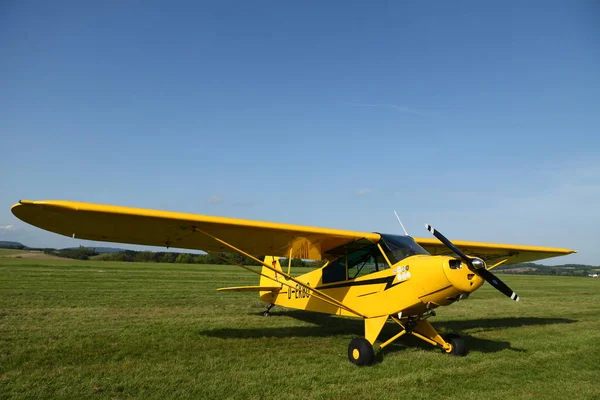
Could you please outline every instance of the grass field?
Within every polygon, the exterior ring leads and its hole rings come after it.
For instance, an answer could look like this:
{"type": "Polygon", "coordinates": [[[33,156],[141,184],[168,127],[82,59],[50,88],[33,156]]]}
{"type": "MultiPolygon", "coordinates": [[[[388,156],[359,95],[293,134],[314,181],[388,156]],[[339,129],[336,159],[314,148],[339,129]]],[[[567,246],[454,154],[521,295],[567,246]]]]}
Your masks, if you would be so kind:
{"type": "MultiPolygon", "coordinates": [[[[539,398],[600,399],[600,279],[584,278],[501,275],[504,280],[520,294],[522,301],[516,304],[485,285],[466,301],[440,309],[432,322],[441,332],[458,331],[467,336],[471,351],[464,359],[443,355],[436,349],[409,336],[384,350],[379,362],[370,367],[356,367],[347,360],[347,345],[352,337],[363,335],[363,321],[275,308],[268,319],[258,314],[265,308],[254,293],[216,293],[216,287],[257,284],[257,277],[236,267],[165,264],[145,264],[15,258],[0,254],[0,398],[156,398],[275,398],[296,399],[333,398],[490,399],[539,398]]],[[[387,338],[397,331],[390,323],[383,332],[387,338]]]]}

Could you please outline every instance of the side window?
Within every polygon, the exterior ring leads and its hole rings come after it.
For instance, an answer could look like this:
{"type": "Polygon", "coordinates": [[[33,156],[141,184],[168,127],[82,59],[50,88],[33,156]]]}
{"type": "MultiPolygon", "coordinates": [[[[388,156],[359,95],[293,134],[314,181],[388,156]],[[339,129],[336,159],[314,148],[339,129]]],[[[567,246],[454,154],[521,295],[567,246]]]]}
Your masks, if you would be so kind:
{"type": "Polygon", "coordinates": [[[376,263],[377,267],[377,271],[380,271],[385,269],[389,269],[390,267],[387,262],[385,258],[381,253],[379,250],[374,254],[374,262],[376,263]]]}
{"type": "Polygon", "coordinates": [[[322,282],[324,284],[342,281],[346,280],[346,271],[345,260],[343,257],[342,259],[335,261],[331,263],[323,269],[322,282]]]}
{"type": "Polygon", "coordinates": [[[352,279],[389,268],[389,266],[377,246],[370,243],[366,246],[362,246],[347,253],[331,263],[323,269],[322,282],[324,284],[332,283],[352,279]]]}
{"type": "Polygon", "coordinates": [[[369,255],[361,260],[361,261],[348,269],[348,279],[354,279],[383,269],[384,265],[387,266],[387,264],[380,265],[375,257],[369,255]]]}

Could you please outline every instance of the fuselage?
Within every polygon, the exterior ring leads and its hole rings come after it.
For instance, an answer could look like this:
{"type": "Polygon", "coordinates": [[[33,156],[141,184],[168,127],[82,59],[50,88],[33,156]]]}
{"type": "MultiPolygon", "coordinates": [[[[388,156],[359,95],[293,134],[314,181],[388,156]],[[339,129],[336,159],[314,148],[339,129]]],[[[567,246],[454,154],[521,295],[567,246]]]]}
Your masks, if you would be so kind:
{"type": "MultiPolygon", "coordinates": [[[[445,256],[435,256],[420,254],[405,258],[387,268],[362,275],[355,278],[323,283],[325,266],[295,278],[308,286],[316,288],[330,296],[369,317],[374,317],[401,313],[405,316],[418,315],[437,307],[448,305],[459,299],[462,294],[471,293],[482,285],[483,280],[467,268],[465,264],[453,257],[445,256]]],[[[339,315],[355,316],[354,314],[311,295],[311,291],[287,280],[291,287],[284,285],[278,293],[261,293],[261,299],[266,302],[286,307],[339,315]]],[[[280,275],[278,281],[286,281],[280,275]]]]}

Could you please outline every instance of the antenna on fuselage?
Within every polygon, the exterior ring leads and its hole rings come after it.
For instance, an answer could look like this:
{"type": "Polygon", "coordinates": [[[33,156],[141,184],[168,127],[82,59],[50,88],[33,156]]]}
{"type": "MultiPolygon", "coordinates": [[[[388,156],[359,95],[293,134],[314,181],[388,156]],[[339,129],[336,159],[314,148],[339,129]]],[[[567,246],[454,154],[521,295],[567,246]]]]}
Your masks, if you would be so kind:
{"type": "Polygon", "coordinates": [[[404,226],[400,218],[395,210],[394,209],[394,213],[406,236],[410,236],[409,235],[404,226]]]}

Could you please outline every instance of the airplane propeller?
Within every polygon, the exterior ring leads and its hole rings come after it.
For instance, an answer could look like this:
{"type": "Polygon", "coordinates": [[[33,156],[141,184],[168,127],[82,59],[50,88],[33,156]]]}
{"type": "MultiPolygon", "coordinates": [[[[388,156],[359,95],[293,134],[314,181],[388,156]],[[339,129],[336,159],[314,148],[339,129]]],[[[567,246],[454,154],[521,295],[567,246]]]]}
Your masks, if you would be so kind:
{"type": "Polygon", "coordinates": [[[508,297],[515,301],[519,302],[519,296],[495,275],[485,268],[485,264],[481,259],[475,258],[470,258],[454,245],[454,244],[438,231],[437,231],[430,225],[426,223],[426,228],[439,240],[462,259],[467,265],[469,269],[482,278],[496,289],[508,297]]]}

